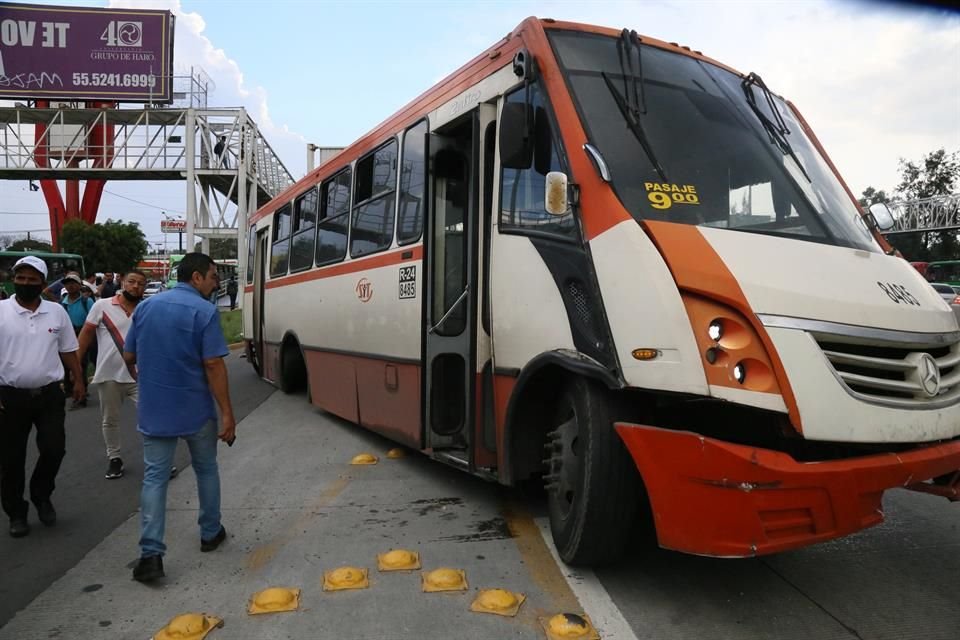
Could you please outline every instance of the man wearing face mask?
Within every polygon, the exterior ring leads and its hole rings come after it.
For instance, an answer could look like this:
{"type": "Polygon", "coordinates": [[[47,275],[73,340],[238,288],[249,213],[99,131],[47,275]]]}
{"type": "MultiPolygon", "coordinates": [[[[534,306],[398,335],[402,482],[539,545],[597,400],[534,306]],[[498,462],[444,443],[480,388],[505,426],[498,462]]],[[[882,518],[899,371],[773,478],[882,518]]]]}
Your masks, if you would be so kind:
{"type": "Polygon", "coordinates": [[[137,269],[127,273],[121,284],[122,290],[114,297],[98,300],[93,306],[79,335],[79,351],[81,359],[93,343],[100,344],[92,383],[97,385],[102,416],[102,431],[108,462],[105,478],[114,479],[122,477],[124,468],[120,448],[119,412],[124,399],[128,398],[136,404],[138,400],[138,390],[132,368],[124,362],[122,354],[132,315],[137,305],[142,301],[146,282],[146,275],[137,269]]]}
{"type": "Polygon", "coordinates": [[[22,537],[30,533],[27,517],[29,505],[24,499],[26,450],[31,428],[36,427],[39,456],[30,481],[30,498],[37,510],[38,517],[45,526],[56,524],[56,514],[50,498],[55,486],[55,479],[65,452],[65,397],[60,385],[66,367],[74,377],[73,399],[83,399],[86,391],[77,356],[78,343],[68,315],[60,304],[40,299],[48,269],[42,259],[28,255],[14,264],[15,296],[0,303],[0,493],[3,509],[10,519],[10,536],[22,537]]]}

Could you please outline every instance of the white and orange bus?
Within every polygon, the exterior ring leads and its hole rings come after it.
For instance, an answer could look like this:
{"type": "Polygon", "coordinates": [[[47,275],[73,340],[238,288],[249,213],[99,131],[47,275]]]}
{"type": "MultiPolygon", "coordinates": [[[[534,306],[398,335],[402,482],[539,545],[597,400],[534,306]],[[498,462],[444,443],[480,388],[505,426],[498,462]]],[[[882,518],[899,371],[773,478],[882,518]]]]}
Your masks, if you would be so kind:
{"type": "Polygon", "coordinates": [[[782,551],[848,534],[883,521],[882,497],[887,488],[904,487],[957,499],[960,480],[960,331],[950,309],[911,266],[893,253],[878,233],[885,216],[862,212],[798,110],[763,83],[683,46],[606,28],[532,18],[263,207],[250,220],[243,319],[249,357],[262,377],[287,391],[305,388],[311,404],[463,470],[512,486],[530,480],[545,483],[553,538],[565,562],[597,565],[618,557],[644,517],[664,548],[715,556],[747,556],[782,551]]]}

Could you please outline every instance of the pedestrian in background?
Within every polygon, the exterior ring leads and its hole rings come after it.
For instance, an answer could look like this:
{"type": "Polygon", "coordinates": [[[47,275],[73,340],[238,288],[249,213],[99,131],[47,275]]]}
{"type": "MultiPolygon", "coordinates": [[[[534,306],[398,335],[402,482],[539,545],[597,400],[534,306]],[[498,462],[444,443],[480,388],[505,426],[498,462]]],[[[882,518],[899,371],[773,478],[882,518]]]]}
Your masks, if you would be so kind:
{"type": "Polygon", "coordinates": [[[214,147],[214,153],[216,158],[219,159],[223,168],[228,169],[229,167],[229,162],[226,153],[226,148],[227,138],[225,135],[219,137],[217,142],[214,147]]]}
{"type": "MultiPolygon", "coordinates": [[[[60,301],[69,316],[75,335],[78,336],[94,303],[91,299],[81,294],[82,280],[77,272],[68,272],[62,279],[64,292],[60,301]]],[[[71,396],[74,382],[69,370],[64,379],[64,390],[67,396],[71,396]]],[[[86,378],[87,361],[84,353],[79,353],[78,357],[80,361],[80,367],[85,382],[86,378]]],[[[86,407],[87,403],[86,397],[80,401],[73,401],[71,409],[86,407]]]]}
{"type": "Polygon", "coordinates": [[[203,253],[187,253],[178,266],[178,285],[162,295],[152,296],[137,307],[124,347],[124,358],[130,364],[136,364],[139,389],[138,415],[144,450],[144,475],[141,496],[141,557],[133,571],[134,580],[149,582],[164,576],[162,557],[167,549],[164,542],[166,495],[172,461],[178,438],[186,440],[197,479],[201,552],[214,551],[226,538],[226,531],[221,522],[220,505],[220,482],[217,463],[217,438],[232,445],[235,434],[235,420],[229,395],[227,371],[223,359],[228,353],[217,310],[206,301],[218,284],[215,263],[203,253]],[[218,432],[214,398],[221,411],[221,427],[218,432]]]}
{"type": "Polygon", "coordinates": [[[105,479],[122,478],[124,469],[121,453],[121,441],[119,425],[120,407],[126,397],[136,404],[138,400],[138,391],[132,366],[125,362],[123,356],[125,342],[131,322],[131,317],[138,304],[142,301],[146,282],[145,274],[137,269],[128,273],[122,282],[122,292],[111,298],[98,300],[93,306],[79,335],[79,349],[81,361],[91,345],[99,343],[104,346],[99,351],[92,383],[97,385],[102,417],[102,431],[108,463],[105,479]]]}
{"type": "Polygon", "coordinates": [[[227,295],[229,296],[230,306],[231,311],[235,309],[236,305],[236,301],[238,293],[238,284],[235,276],[231,276],[227,284],[226,289],[227,295]]]}
{"type": "Polygon", "coordinates": [[[114,280],[114,274],[111,272],[105,272],[103,278],[102,282],[98,290],[98,297],[103,298],[109,298],[115,296],[117,291],[117,286],[114,280]]]}
{"type": "Polygon", "coordinates": [[[47,272],[44,261],[33,256],[18,259],[14,266],[15,297],[0,302],[0,494],[4,511],[10,519],[10,536],[23,537],[29,533],[28,516],[29,503],[24,500],[26,451],[30,431],[36,426],[36,441],[39,454],[30,482],[30,499],[36,507],[38,517],[45,526],[56,524],[56,512],[51,501],[56,476],[65,453],[65,398],[61,385],[65,368],[74,375],[73,399],[78,400],[85,396],[85,386],[76,352],[78,347],[69,316],[60,304],[41,299],[47,272]]]}
{"type": "Polygon", "coordinates": [[[97,278],[96,273],[91,272],[85,277],[83,285],[85,289],[91,293],[92,297],[96,298],[99,286],[99,283],[97,283],[97,278]]]}

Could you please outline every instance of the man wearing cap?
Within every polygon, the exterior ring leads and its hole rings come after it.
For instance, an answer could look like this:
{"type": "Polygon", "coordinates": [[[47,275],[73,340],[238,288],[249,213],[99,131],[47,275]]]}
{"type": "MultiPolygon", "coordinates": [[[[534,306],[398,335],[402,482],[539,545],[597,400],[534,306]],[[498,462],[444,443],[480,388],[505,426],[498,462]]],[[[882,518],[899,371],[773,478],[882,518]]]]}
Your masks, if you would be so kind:
{"type": "Polygon", "coordinates": [[[78,344],[68,315],[61,305],[41,298],[47,271],[45,263],[37,257],[27,255],[14,264],[15,296],[0,303],[0,493],[3,509],[10,519],[10,536],[22,537],[30,533],[27,518],[29,504],[24,500],[26,451],[31,428],[36,427],[39,456],[30,481],[30,498],[42,523],[50,527],[56,523],[56,513],[50,499],[55,486],[55,479],[65,452],[64,411],[65,397],[60,385],[66,367],[74,377],[73,399],[78,400],[84,398],[86,390],[77,355],[78,344]]]}

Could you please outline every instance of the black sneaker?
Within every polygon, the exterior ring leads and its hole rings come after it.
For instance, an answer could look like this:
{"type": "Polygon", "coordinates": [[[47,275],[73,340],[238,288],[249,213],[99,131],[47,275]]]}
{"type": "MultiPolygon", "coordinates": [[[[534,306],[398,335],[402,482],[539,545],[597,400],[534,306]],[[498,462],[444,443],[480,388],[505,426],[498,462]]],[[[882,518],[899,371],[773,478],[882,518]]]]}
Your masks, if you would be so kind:
{"type": "Polygon", "coordinates": [[[133,579],[143,583],[151,582],[156,580],[165,576],[161,555],[153,555],[141,557],[139,561],[133,570],[133,579]]]}
{"type": "Polygon", "coordinates": [[[29,534],[30,528],[28,523],[26,517],[10,518],[9,532],[12,537],[17,538],[23,537],[29,534]]]}
{"type": "Polygon", "coordinates": [[[40,521],[46,526],[51,526],[56,525],[57,515],[51,501],[48,499],[36,504],[37,514],[40,521]]]}
{"type": "Polygon", "coordinates": [[[108,468],[105,474],[105,479],[112,479],[121,478],[124,473],[124,466],[121,458],[117,457],[109,460],[108,468]]]}
{"type": "Polygon", "coordinates": [[[201,539],[201,552],[208,552],[216,550],[224,541],[226,538],[226,531],[222,525],[220,530],[212,540],[205,540],[201,539]]]}

